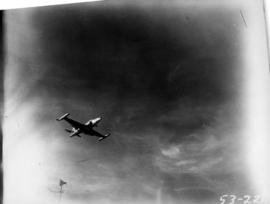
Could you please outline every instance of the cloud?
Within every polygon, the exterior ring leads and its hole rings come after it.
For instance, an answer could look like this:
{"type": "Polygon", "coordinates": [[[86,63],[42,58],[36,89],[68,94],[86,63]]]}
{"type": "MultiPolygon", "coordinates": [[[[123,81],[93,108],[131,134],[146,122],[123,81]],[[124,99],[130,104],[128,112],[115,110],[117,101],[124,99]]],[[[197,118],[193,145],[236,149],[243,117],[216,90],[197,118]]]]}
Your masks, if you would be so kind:
{"type": "Polygon", "coordinates": [[[179,156],[180,152],[179,148],[173,146],[168,149],[165,149],[161,150],[161,151],[163,155],[168,157],[171,158],[175,158],[179,156]]]}
{"type": "Polygon", "coordinates": [[[180,161],[175,164],[177,166],[185,166],[189,164],[193,164],[196,163],[196,160],[191,160],[193,159],[189,160],[184,160],[180,161]]]}

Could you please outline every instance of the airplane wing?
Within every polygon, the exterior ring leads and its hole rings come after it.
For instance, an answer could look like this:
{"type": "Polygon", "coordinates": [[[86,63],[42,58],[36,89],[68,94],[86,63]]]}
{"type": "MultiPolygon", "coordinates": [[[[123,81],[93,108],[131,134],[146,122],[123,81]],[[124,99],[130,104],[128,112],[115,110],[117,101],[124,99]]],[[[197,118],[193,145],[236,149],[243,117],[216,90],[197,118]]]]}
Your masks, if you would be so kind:
{"type": "Polygon", "coordinates": [[[68,122],[71,126],[76,128],[80,128],[84,125],[83,124],[79,122],[72,119],[65,117],[67,118],[62,119],[68,122]]]}
{"type": "Polygon", "coordinates": [[[71,126],[77,129],[83,127],[81,126],[85,126],[83,124],[79,122],[69,118],[67,117],[71,114],[67,113],[65,114],[59,118],[55,119],[58,121],[64,120],[68,122],[71,126]]]}
{"type": "Polygon", "coordinates": [[[102,134],[94,130],[93,129],[93,134],[98,137],[99,137],[99,141],[100,141],[110,136],[110,133],[109,133],[105,135],[102,134]]]}
{"type": "Polygon", "coordinates": [[[94,135],[98,137],[106,137],[106,136],[94,130],[92,130],[94,135]]]}

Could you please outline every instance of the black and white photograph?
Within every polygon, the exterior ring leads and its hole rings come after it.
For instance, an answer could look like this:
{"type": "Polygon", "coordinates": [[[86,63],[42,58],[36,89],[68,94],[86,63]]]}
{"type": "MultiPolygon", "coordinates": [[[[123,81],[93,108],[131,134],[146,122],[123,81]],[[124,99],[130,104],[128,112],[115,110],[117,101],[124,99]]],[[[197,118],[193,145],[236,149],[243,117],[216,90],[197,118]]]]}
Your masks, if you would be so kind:
{"type": "Polygon", "coordinates": [[[105,0],[90,2],[3,10],[3,42],[4,46],[3,95],[3,116],[2,120],[3,142],[3,204],[181,204],[270,204],[269,155],[269,73],[267,28],[263,1],[188,0],[154,1],[142,1],[105,0]]]}

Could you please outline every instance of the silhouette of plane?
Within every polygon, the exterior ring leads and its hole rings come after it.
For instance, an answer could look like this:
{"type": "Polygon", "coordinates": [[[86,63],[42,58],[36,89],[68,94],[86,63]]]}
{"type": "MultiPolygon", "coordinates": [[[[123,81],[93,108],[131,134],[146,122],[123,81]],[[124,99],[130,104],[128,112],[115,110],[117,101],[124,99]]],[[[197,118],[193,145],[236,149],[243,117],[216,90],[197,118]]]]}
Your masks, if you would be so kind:
{"type": "Polygon", "coordinates": [[[83,133],[91,136],[95,136],[99,138],[98,140],[100,141],[110,136],[110,133],[109,133],[105,135],[101,134],[92,128],[97,127],[98,123],[101,121],[101,117],[96,118],[88,121],[84,124],[74,120],[70,118],[68,118],[69,114],[70,113],[67,113],[57,119],[55,120],[59,121],[64,120],[68,122],[72,127],[72,130],[66,129],[65,130],[70,133],[69,137],[75,137],[73,136],[81,137],[80,134],[83,133]]]}

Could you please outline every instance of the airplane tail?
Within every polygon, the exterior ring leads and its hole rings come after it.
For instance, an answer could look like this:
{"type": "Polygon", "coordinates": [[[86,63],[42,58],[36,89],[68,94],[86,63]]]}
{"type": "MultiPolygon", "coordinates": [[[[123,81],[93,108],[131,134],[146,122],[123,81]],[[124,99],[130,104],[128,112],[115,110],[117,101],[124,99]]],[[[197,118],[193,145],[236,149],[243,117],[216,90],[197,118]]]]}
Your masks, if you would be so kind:
{"type": "Polygon", "coordinates": [[[72,131],[68,129],[65,129],[66,132],[72,133],[72,131]]]}
{"type": "Polygon", "coordinates": [[[98,141],[101,141],[105,139],[111,135],[109,132],[108,134],[107,134],[103,137],[99,137],[98,141]]]}
{"type": "Polygon", "coordinates": [[[77,134],[73,135],[72,133],[70,136],[71,137],[76,137],[74,136],[79,137],[81,137],[81,135],[77,134]]]}
{"type": "Polygon", "coordinates": [[[68,129],[65,129],[66,132],[71,133],[70,136],[71,137],[77,136],[78,137],[82,137],[78,134],[74,134],[74,132],[68,129]]]}
{"type": "Polygon", "coordinates": [[[71,114],[67,113],[62,116],[56,119],[58,121],[60,121],[64,119],[70,115],[71,114]]]}

